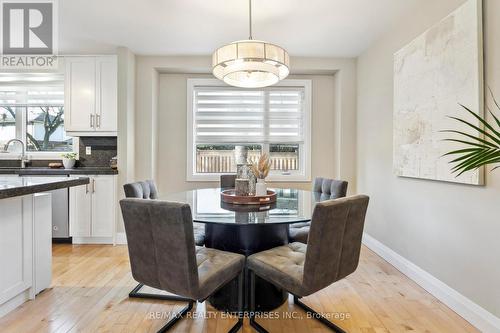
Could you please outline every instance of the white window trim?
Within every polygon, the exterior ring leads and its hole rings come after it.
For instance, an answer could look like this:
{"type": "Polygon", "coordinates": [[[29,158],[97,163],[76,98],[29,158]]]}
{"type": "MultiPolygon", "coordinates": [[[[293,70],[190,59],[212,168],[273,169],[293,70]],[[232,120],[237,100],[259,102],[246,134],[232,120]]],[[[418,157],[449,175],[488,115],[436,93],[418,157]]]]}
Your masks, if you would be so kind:
{"type": "MultiPolygon", "coordinates": [[[[312,80],[286,79],[273,86],[280,87],[303,87],[305,92],[304,97],[304,142],[300,146],[300,167],[298,172],[291,172],[287,175],[276,172],[271,172],[266,180],[272,182],[311,182],[311,124],[312,102],[312,80]]],[[[198,79],[187,79],[187,170],[186,181],[190,182],[207,181],[219,182],[221,173],[203,174],[195,172],[196,168],[195,163],[196,162],[194,144],[195,140],[194,135],[195,131],[194,126],[194,87],[199,86],[227,87],[229,86],[217,79],[198,79]]]]}
{"type": "MultiPolygon", "coordinates": [[[[31,151],[25,153],[29,160],[63,160],[61,155],[65,153],[69,153],[69,151],[65,152],[49,152],[45,151],[35,152],[31,151]]],[[[14,153],[8,152],[10,153],[0,153],[0,160],[20,160],[22,154],[18,153],[14,153]]],[[[79,160],[79,137],[73,137],[73,148],[72,152],[78,154],[75,160],[79,160]]],[[[24,139],[19,139],[24,142],[26,148],[26,143],[24,139]]],[[[0,150],[3,150],[5,148],[2,146],[0,146],[0,150]]]]}
{"type": "MultiPolygon", "coordinates": [[[[70,152],[45,152],[43,151],[39,152],[31,151],[25,153],[29,160],[62,160],[61,154],[70,152]]],[[[16,121],[16,138],[22,140],[26,148],[26,137],[22,134],[26,133],[26,115],[23,111],[20,115],[20,126],[16,121]]],[[[12,153],[0,153],[0,160],[17,160],[22,156],[18,153],[12,153]]],[[[29,84],[6,86],[2,88],[7,89],[26,89],[26,86],[35,85],[40,85],[40,83],[27,83],[29,84]]],[[[79,154],[79,137],[73,137],[73,152],[79,154]]],[[[50,83],[51,82],[43,84],[50,87],[54,84],[50,83]]],[[[3,151],[4,147],[0,145],[0,150],[3,151]]],[[[76,157],[79,159],[79,156],[76,157]]]]}

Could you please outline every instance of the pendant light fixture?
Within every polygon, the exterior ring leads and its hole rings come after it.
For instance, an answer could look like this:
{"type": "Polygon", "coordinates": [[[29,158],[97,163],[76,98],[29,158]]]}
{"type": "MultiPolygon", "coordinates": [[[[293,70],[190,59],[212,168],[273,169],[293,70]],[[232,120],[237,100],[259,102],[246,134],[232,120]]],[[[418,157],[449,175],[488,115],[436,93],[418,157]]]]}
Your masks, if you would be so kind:
{"type": "Polygon", "coordinates": [[[214,76],[232,86],[247,88],[258,88],[272,85],[287,77],[289,73],[289,56],[286,50],[276,45],[262,41],[252,39],[252,5],[251,0],[249,0],[249,36],[248,40],[237,41],[219,48],[213,53],[212,59],[214,76]]]}

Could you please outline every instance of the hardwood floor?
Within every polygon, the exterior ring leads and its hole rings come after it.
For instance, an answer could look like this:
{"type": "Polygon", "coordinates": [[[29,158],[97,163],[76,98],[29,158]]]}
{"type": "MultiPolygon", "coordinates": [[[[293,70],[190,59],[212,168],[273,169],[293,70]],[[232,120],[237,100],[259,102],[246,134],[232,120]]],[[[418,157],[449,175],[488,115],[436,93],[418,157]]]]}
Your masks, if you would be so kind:
{"type": "MultiPolygon", "coordinates": [[[[155,332],[167,321],[164,316],[183,307],[183,303],[160,301],[129,299],[128,292],[137,284],[131,277],[126,246],[81,245],[77,246],[59,244],[53,246],[53,284],[33,301],[29,301],[0,320],[0,333],[15,332],[155,332]]],[[[412,332],[480,332],[467,322],[371,251],[363,247],[361,262],[356,273],[316,294],[306,298],[304,302],[318,311],[337,318],[333,321],[351,333],[412,332]]],[[[280,319],[264,318],[257,320],[272,333],[331,332],[314,320],[306,317],[305,313],[292,304],[291,300],[272,313],[280,319]]],[[[222,314],[206,304],[197,304],[196,313],[191,313],[192,319],[184,319],[174,327],[173,332],[226,332],[236,321],[232,318],[222,318],[222,314]]],[[[246,319],[243,332],[252,332],[246,319]]]]}

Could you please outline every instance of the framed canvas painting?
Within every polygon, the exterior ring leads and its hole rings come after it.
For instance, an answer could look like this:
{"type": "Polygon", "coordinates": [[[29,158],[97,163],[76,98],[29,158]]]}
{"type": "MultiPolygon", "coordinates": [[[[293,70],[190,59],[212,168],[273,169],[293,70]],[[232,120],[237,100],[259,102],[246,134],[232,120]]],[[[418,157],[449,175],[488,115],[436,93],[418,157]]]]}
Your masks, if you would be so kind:
{"type": "Polygon", "coordinates": [[[483,115],[483,99],[484,93],[483,72],[482,17],[482,0],[468,0],[460,7],[394,54],[394,152],[393,165],[395,174],[399,176],[479,185],[483,184],[483,170],[479,169],[459,176],[452,174],[449,162],[451,158],[443,157],[446,152],[460,148],[460,144],[442,141],[446,137],[440,130],[451,129],[463,131],[475,136],[480,135],[455,121],[450,120],[448,116],[460,117],[480,127],[479,121],[467,113],[459,104],[463,104],[479,115],[483,115]]]}

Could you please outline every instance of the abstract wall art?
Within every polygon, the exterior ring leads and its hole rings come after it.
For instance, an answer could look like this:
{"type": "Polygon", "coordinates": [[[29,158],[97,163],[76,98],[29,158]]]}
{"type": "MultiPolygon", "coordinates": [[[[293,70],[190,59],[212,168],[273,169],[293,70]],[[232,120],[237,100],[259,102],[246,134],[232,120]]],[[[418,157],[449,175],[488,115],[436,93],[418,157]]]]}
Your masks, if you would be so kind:
{"type": "Polygon", "coordinates": [[[469,131],[471,135],[478,135],[465,126],[461,126],[446,116],[457,116],[480,126],[478,120],[465,112],[458,104],[463,104],[478,114],[483,115],[483,94],[482,0],[468,0],[460,7],[394,54],[394,155],[393,162],[394,172],[397,176],[455,182],[476,185],[483,185],[483,170],[465,173],[459,177],[451,173],[449,162],[451,158],[441,156],[447,152],[457,148],[460,144],[443,141],[445,135],[440,130],[449,129],[469,131]]]}

